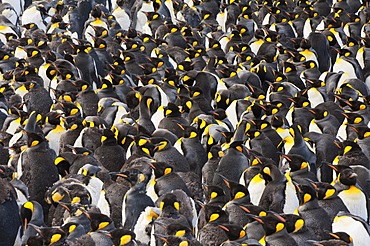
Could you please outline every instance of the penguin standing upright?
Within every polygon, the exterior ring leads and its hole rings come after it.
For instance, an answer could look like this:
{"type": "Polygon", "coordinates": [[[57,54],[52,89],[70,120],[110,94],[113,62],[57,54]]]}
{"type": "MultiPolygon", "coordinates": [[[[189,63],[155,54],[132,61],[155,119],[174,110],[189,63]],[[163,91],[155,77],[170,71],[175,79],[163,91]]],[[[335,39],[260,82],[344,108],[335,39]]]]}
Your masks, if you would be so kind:
{"type": "Polygon", "coordinates": [[[44,212],[47,216],[49,206],[44,199],[44,195],[48,188],[52,186],[54,182],[58,181],[58,171],[54,163],[56,156],[55,152],[48,147],[48,144],[44,136],[42,136],[36,133],[26,132],[27,138],[27,150],[23,153],[21,157],[23,169],[23,173],[19,180],[23,181],[29,188],[30,198],[38,202],[42,205],[44,212]]]}
{"type": "Polygon", "coordinates": [[[119,171],[122,167],[126,160],[126,153],[125,149],[121,146],[117,144],[117,141],[114,134],[111,130],[107,129],[103,129],[101,139],[102,145],[95,150],[94,153],[94,157],[107,169],[112,172],[119,171]]]}
{"type": "Polygon", "coordinates": [[[221,175],[227,179],[231,181],[238,182],[240,178],[242,173],[249,165],[249,159],[245,153],[245,148],[242,141],[235,141],[230,144],[230,146],[227,150],[225,155],[221,159],[218,165],[213,178],[213,185],[218,185],[226,188],[226,186],[221,175]]]}
{"type": "Polygon", "coordinates": [[[336,171],[337,177],[334,181],[334,186],[338,191],[338,195],[342,200],[345,205],[351,214],[355,215],[360,217],[366,221],[369,221],[369,203],[368,198],[362,189],[356,186],[357,182],[357,178],[358,176],[351,167],[334,165],[328,165],[336,171]]]}
{"type": "Polygon", "coordinates": [[[0,225],[0,230],[4,233],[1,233],[0,238],[2,244],[7,245],[14,245],[18,231],[21,225],[18,206],[16,200],[17,195],[12,185],[5,179],[0,179],[0,185],[1,189],[0,198],[0,214],[2,218],[0,225]]]}
{"type": "Polygon", "coordinates": [[[265,180],[269,180],[262,194],[260,199],[259,204],[263,209],[268,210],[274,211],[278,213],[284,212],[285,213],[293,213],[299,204],[298,198],[296,192],[294,185],[291,180],[291,178],[288,174],[284,175],[274,164],[265,164],[262,168],[261,173],[265,180]]]}
{"type": "Polygon", "coordinates": [[[367,245],[370,240],[370,229],[368,224],[361,218],[352,214],[347,213],[343,212],[340,212],[335,218],[332,224],[333,232],[345,232],[351,237],[353,241],[353,245],[367,245]]]}
{"type": "Polygon", "coordinates": [[[321,207],[319,206],[316,193],[314,189],[310,186],[306,185],[300,185],[299,188],[299,192],[300,206],[298,207],[298,211],[299,215],[303,218],[307,227],[313,230],[313,231],[317,236],[319,240],[323,240],[327,238],[326,231],[330,231],[331,227],[330,218],[326,211],[321,207]]]}

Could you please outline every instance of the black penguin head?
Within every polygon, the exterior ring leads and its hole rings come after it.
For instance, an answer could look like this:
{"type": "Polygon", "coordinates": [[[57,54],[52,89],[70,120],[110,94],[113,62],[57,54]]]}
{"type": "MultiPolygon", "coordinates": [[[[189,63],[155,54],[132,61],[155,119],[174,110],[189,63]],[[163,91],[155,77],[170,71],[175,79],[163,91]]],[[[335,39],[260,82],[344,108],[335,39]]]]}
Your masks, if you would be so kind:
{"type": "Polygon", "coordinates": [[[338,193],[335,188],[335,187],[327,183],[323,182],[314,182],[316,183],[311,182],[312,185],[316,191],[318,200],[330,199],[331,198],[338,193]]]}
{"type": "Polygon", "coordinates": [[[142,154],[150,157],[154,156],[154,152],[155,145],[152,143],[151,143],[150,139],[146,138],[147,137],[136,136],[135,139],[135,143],[137,148],[142,154]]]}
{"type": "Polygon", "coordinates": [[[254,219],[260,223],[263,227],[266,234],[266,236],[268,236],[278,232],[284,229],[285,229],[285,225],[286,221],[284,218],[277,214],[273,212],[268,212],[266,216],[258,217],[254,217],[254,219]]]}
{"type": "Polygon", "coordinates": [[[249,193],[248,189],[244,186],[238,183],[232,181],[228,181],[224,179],[224,181],[229,189],[230,193],[230,196],[232,200],[236,200],[243,199],[243,201],[249,202],[250,200],[249,193]]]}
{"type": "Polygon", "coordinates": [[[307,61],[306,61],[301,64],[301,66],[305,69],[316,69],[317,67],[317,63],[315,61],[311,60],[307,61]]]}
{"type": "Polygon", "coordinates": [[[167,106],[164,109],[164,113],[165,117],[180,117],[181,115],[180,109],[179,108],[176,104],[169,102],[167,106]]]}
{"type": "Polygon", "coordinates": [[[5,179],[9,181],[10,181],[16,178],[17,175],[15,169],[12,167],[10,167],[6,165],[0,165],[0,177],[1,179],[5,179]]]}
{"type": "Polygon", "coordinates": [[[167,175],[173,172],[173,167],[164,162],[153,162],[149,164],[152,169],[153,169],[155,177],[158,178],[162,177],[163,176],[167,175]]]}
{"type": "Polygon", "coordinates": [[[347,140],[343,141],[340,149],[339,150],[339,154],[342,155],[346,155],[348,153],[353,153],[357,151],[358,152],[362,152],[362,150],[360,146],[355,142],[347,140]]]}
{"type": "Polygon", "coordinates": [[[218,201],[221,201],[226,203],[226,194],[224,190],[221,187],[217,186],[210,185],[206,185],[205,187],[204,185],[205,197],[209,204],[210,203],[218,201]]]}
{"type": "Polygon", "coordinates": [[[317,195],[314,188],[312,186],[304,185],[299,185],[298,188],[298,197],[301,205],[305,204],[309,202],[317,199],[317,195]]]}
{"type": "Polygon", "coordinates": [[[28,59],[29,58],[37,58],[35,57],[39,58],[40,57],[41,59],[41,54],[40,50],[34,47],[30,47],[23,49],[26,51],[28,59]]]}
{"type": "Polygon", "coordinates": [[[194,64],[190,61],[184,60],[186,61],[183,61],[177,64],[177,70],[184,72],[186,72],[194,69],[194,64]]]}
{"type": "Polygon", "coordinates": [[[309,108],[311,104],[307,97],[301,96],[297,97],[289,98],[287,99],[291,101],[294,103],[294,107],[299,108],[303,108],[307,107],[309,108]]]}
{"type": "Polygon", "coordinates": [[[134,168],[130,168],[122,172],[113,172],[109,173],[113,180],[116,180],[117,177],[121,177],[128,181],[132,187],[133,186],[137,184],[137,183],[144,182],[147,180],[146,176],[139,170],[134,168]]]}
{"type": "Polygon", "coordinates": [[[27,140],[28,149],[29,148],[35,148],[40,146],[47,141],[44,136],[42,136],[39,134],[31,132],[26,132],[27,140]]]}
{"type": "Polygon", "coordinates": [[[109,232],[108,236],[112,239],[113,243],[113,245],[125,245],[135,241],[136,237],[136,234],[133,232],[126,230],[122,228],[118,228],[114,230],[110,232],[109,232]]]}
{"type": "Polygon", "coordinates": [[[262,167],[261,172],[262,175],[264,180],[268,181],[267,182],[275,180],[277,180],[281,179],[284,175],[278,168],[276,165],[269,163],[270,164],[266,164],[262,167]]]}
{"type": "Polygon", "coordinates": [[[198,136],[198,131],[195,127],[189,126],[185,126],[183,131],[183,137],[186,138],[197,138],[198,136]]]}
{"type": "Polygon", "coordinates": [[[44,218],[43,213],[43,209],[41,205],[38,202],[34,201],[27,201],[21,206],[20,211],[20,215],[22,223],[24,223],[23,225],[26,227],[29,222],[43,222],[44,218]]]}
{"type": "Polygon", "coordinates": [[[148,21],[161,20],[162,18],[160,14],[156,12],[145,12],[146,18],[147,16],[148,21]]]}
{"type": "Polygon", "coordinates": [[[309,165],[305,158],[300,155],[296,154],[289,154],[287,155],[283,155],[283,156],[287,161],[289,163],[290,171],[292,172],[305,169],[309,167],[309,165]]]}
{"type": "Polygon", "coordinates": [[[288,233],[292,233],[300,231],[303,226],[304,226],[305,222],[303,218],[301,216],[293,214],[281,214],[281,218],[282,216],[286,221],[285,225],[288,233]]]}
{"type": "Polygon", "coordinates": [[[86,164],[80,168],[78,172],[78,174],[84,174],[82,175],[87,176],[96,177],[99,171],[101,171],[101,168],[98,166],[90,164],[86,164]]]}
{"type": "Polygon", "coordinates": [[[208,204],[207,204],[204,206],[205,218],[208,223],[227,223],[228,221],[228,213],[219,206],[212,205],[208,204]]]}
{"type": "Polygon", "coordinates": [[[235,149],[236,150],[240,152],[244,152],[244,147],[245,149],[243,142],[244,141],[234,141],[230,144],[229,148],[235,149]]]}
{"type": "Polygon", "coordinates": [[[81,235],[81,236],[85,234],[85,231],[82,225],[78,223],[74,222],[70,222],[65,224],[60,228],[66,233],[66,236],[68,236],[72,234],[73,233],[77,236],[81,235]]]}
{"type": "Polygon", "coordinates": [[[355,185],[356,185],[357,181],[357,177],[358,175],[354,172],[352,168],[347,166],[341,165],[328,165],[336,171],[337,175],[336,181],[344,185],[350,186],[355,185]]]}
{"type": "Polygon", "coordinates": [[[154,150],[155,152],[160,151],[166,150],[172,146],[170,141],[168,139],[161,137],[152,137],[150,141],[155,145],[155,149],[154,150]]]}
{"type": "Polygon", "coordinates": [[[361,139],[365,139],[370,136],[370,128],[366,126],[351,126],[352,129],[356,132],[358,139],[363,140],[361,139]]]}
{"type": "Polygon", "coordinates": [[[184,225],[176,223],[172,224],[170,224],[166,226],[166,229],[167,235],[174,235],[178,237],[184,237],[191,236],[192,234],[192,230],[188,227],[184,225]]]}
{"type": "Polygon", "coordinates": [[[110,129],[102,129],[101,132],[102,132],[101,141],[102,145],[115,145],[117,142],[115,135],[110,129]]]}
{"type": "Polygon", "coordinates": [[[60,156],[58,156],[54,161],[54,163],[56,166],[58,170],[58,174],[64,177],[69,174],[69,169],[71,165],[64,157],[60,156]]]}
{"type": "Polygon", "coordinates": [[[351,244],[353,243],[353,240],[351,236],[345,232],[336,232],[334,233],[328,233],[330,237],[334,239],[341,240],[350,245],[351,244]]]}
{"type": "Polygon", "coordinates": [[[217,144],[215,145],[213,145],[210,149],[209,153],[208,154],[208,159],[215,159],[220,158],[224,156],[224,152],[222,150],[221,146],[217,144]]]}
{"type": "Polygon", "coordinates": [[[218,227],[225,231],[226,234],[229,240],[232,241],[244,238],[246,236],[246,232],[245,231],[241,226],[233,224],[220,224],[222,225],[218,225],[218,227]]]}
{"type": "MultiPolygon", "coordinates": [[[[53,227],[39,227],[33,224],[29,224],[29,226],[31,226],[36,230],[39,235],[39,236],[36,236],[37,240],[40,236],[42,238],[43,245],[56,245],[63,244],[66,235],[64,231],[59,228],[53,227]]],[[[30,245],[32,244],[27,244],[30,245]]]]}
{"type": "Polygon", "coordinates": [[[106,232],[113,222],[110,217],[104,214],[92,212],[88,212],[88,217],[91,223],[91,230],[92,232],[101,230],[105,230],[106,232]]]}
{"type": "Polygon", "coordinates": [[[181,205],[177,198],[174,194],[170,193],[166,193],[163,197],[159,205],[161,211],[168,210],[174,210],[179,211],[180,209],[180,205],[181,205]]]}

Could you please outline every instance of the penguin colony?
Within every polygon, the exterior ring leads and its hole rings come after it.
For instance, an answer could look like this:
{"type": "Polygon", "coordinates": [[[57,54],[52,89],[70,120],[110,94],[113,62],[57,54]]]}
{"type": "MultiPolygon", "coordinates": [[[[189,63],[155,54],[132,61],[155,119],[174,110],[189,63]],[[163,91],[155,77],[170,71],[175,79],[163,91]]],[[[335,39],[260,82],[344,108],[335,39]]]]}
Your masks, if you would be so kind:
{"type": "Polygon", "coordinates": [[[221,245],[356,245],[370,245],[369,212],[370,168],[370,8],[366,0],[264,0],[173,0],[144,1],[140,0],[67,0],[59,1],[3,0],[0,6],[0,227],[0,245],[166,245],[170,246],[221,245]]]}

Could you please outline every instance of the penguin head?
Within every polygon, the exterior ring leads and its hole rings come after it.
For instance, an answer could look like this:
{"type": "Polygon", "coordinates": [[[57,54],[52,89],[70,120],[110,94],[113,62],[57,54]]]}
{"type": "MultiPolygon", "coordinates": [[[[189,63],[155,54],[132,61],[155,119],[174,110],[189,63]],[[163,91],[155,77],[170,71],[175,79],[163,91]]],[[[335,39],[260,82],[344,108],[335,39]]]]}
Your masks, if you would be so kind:
{"type": "MultiPolygon", "coordinates": [[[[62,244],[65,240],[66,233],[60,228],[50,227],[39,227],[33,224],[28,224],[31,226],[32,226],[39,235],[39,236],[35,237],[37,238],[36,241],[40,236],[42,239],[43,245],[55,245],[62,244]]],[[[29,240],[33,238],[31,237],[30,237],[28,241],[31,241],[29,240]]]]}
{"type": "Polygon", "coordinates": [[[133,242],[135,242],[136,236],[136,235],[134,232],[126,230],[122,228],[117,228],[107,234],[112,240],[114,246],[115,245],[128,245],[133,242]]]}
{"type": "Polygon", "coordinates": [[[309,165],[306,159],[300,155],[296,154],[289,154],[287,155],[283,155],[283,156],[287,161],[289,165],[291,173],[292,172],[297,171],[309,168],[309,165]]]}
{"type": "Polygon", "coordinates": [[[259,206],[251,204],[242,204],[244,205],[239,205],[239,206],[243,211],[249,215],[253,215],[262,217],[267,215],[267,211],[262,208],[259,206]]]}
{"type": "Polygon", "coordinates": [[[165,107],[164,108],[164,116],[167,117],[180,117],[181,115],[180,109],[179,108],[176,104],[169,102],[167,106],[165,107]]]}
{"type": "Polygon", "coordinates": [[[321,120],[330,116],[330,112],[324,108],[316,108],[308,110],[313,114],[315,119],[317,120],[321,120]]]}
{"type": "Polygon", "coordinates": [[[109,173],[112,178],[112,180],[116,180],[117,177],[121,177],[128,181],[129,182],[131,186],[133,186],[141,182],[145,182],[147,179],[145,175],[139,170],[134,168],[130,168],[122,172],[113,172],[109,173]]]}
{"type": "Polygon", "coordinates": [[[191,139],[199,137],[198,131],[195,127],[189,126],[185,126],[183,130],[183,137],[186,138],[191,138],[191,139]]]}
{"type": "Polygon", "coordinates": [[[42,143],[46,143],[47,141],[45,137],[37,133],[31,132],[26,132],[27,140],[27,144],[28,148],[38,148],[44,144],[42,143]]]}
{"type": "Polygon", "coordinates": [[[270,211],[271,212],[268,212],[266,216],[254,217],[253,218],[261,224],[262,224],[263,227],[266,235],[267,236],[274,234],[284,229],[285,229],[285,225],[286,221],[283,217],[275,213],[270,211]]]}
{"type": "Polygon", "coordinates": [[[250,201],[250,198],[248,189],[244,186],[238,183],[224,179],[224,181],[229,189],[230,193],[230,196],[232,200],[236,201],[240,199],[243,199],[243,201],[250,201]]]}
{"type": "Polygon", "coordinates": [[[331,238],[338,240],[340,240],[350,245],[353,243],[353,240],[351,236],[345,232],[338,232],[332,233],[333,232],[329,233],[328,233],[331,238]]]}
{"type": "Polygon", "coordinates": [[[227,223],[228,221],[228,213],[219,206],[207,204],[204,207],[205,218],[208,223],[227,223]]]}
{"type": "Polygon", "coordinates": [[[80,168],[77,173],[79,174],[83,174],[85,176],[96,177],[99,171],[100,173],[101,169],[99,166],[98,166],[90,164],[86,164],[80,168]]]}
{"type": "Polygon", "coordinates": [[[215,95],[216,107],[219,108],[227,109],[227,108],[231,103],[231,92],[228,90],[221,90],[217,92],[216,93],[215,95]]]}
{"type": "Polygon", "coordinates": [[[109,129],[102,129],[101,132],[102,132],[101,141],[102,145],[107,145],[105,146],[111,145],[115,145],[117,142],[117,140],[114,133],[109,129]]]}
{"type": "Polygon", "coordinates": [[[163,197],[159,205],[160,208],[163,213],[165,209],[166,210],[179,211],[181,205],[176,196],[172,193],[166,193],[163,197]]]}
{"type": "Polygon", "coordinates": [[[88,215],[91,225],[91,232],[103,230],[107,232],[108,228],[112,227],[113,222],[111,218],[110,217],[106,215],[101,213],[89,212],[88,215]]]}
{"type": "Polygon", "coordinates": [[[59,101],[55,103],[57,104],[52,105],[52,110],[56,111],[60,110],[63,111],[65,116],[67,117],[69,116],[73,116],[77,117],[81,116],[81,113],[79,109],[76,104],[63,100],[64,101],[59,101]]]}
{"type": "Polygon", "coordinates": [[[221,187],[217,186],[209,185],[205,185],[204,188],[204,193],[206,200],[208,204],[212,204],[212,203],[220,201],[226,203],[226,194],[224,190],[221,187]]]}
{"type": "Polygon", "coordinates": [[[184,237],[191,236],[192,234],[192,230],[188,227],[184,225],[176,223],[173,223],[168,225],[167,224],[166,229],[167,235],[174,235],[178,237],[184,237]]]}
{"type": "Polygon", "coordinates": [[[271,163],[269,163],[264,165],[263,165],[260,172],[262,175],[264,180],[268,182],[271,181],[282,179],[284,175],[283,174],[278,168],[277,166],[271,163]]]}
{"type": "Polygon", "coordinates": [[[135,136],[134,140],[136,145],[137,149],[145,155],[150,157],[154,156],[154,154],[155,150],[154,150],[156,146],[152,143],[151,143],[150,139],[149,139],[145,137],[139,136],[135,136]]]}
{"type": "Polygon", "coordinates": [[[331,198],[336,195],[337,195],[337,191],[336,191],[335,187],[327,183],[323,182],[314,182],[316,183],[311,182],[311,183],[313,187],[316,191],[318,200],[330,199],[331,198]]]}
{"type": "Polygon", "coordinates": [[[46,193],[45,195],[45,199],[47,202],[48,203],[57,206],[58,203],[64,203],[71,202],[70,192],[71,191],[62,185],[55,187],[55,185],[49,189],[46,193]]]}
{"type": "Polygon", "coordinates": [[[161,177],[169,174],[173,172],[173,167],[164,162],[153,162],[149,164],[150,166],[153,170],[156,178],[160,178],[161,177]]]}
{"type": "Polygon", "coordinates": [[[281,214],[281,215],[286,221],[285,225],[288,232],[289,233],[294,233],[300,231],[305,224],[305,222],[303,218],[301,216],[293,214],[281,214]]]}
{"type": "Polygon", "coordinates": [[[0,177],[1,179],[5,179],[9,181],[10,181],[16,178],[17,175],[15,169],[12,167],[11,167],[4,165],[0,165],[0,177]]]}
{"type": "Polygon", "coordinates": [[[286,126],[286,123],[284,117],[283,117],[279,115],[274,115],[271,119],[271,126],[275,128],[277,128],[281,127],[286,126]]]}
{"type": "Polygon", "coordinates": [[[69,222],[60,227],[65,232],[67,237],[72,234],[77,235],[75,236],[81,235],[81,236],[85,234],[85,233],[84,229],[82,225],[76,222],[69,222]]]}
{"type": "Polygon", "coordinates": [[[343,156],[349,153],[360,152],[358,151],[362,152],[362,150],[360,146],[355,142],[347,140],[343,141],[340,149],[339,150],[339,154],[343,156]]]}
{"type": "Polygon", "coordinates": [[[182,72],[186,72],[190,71],[194,69],[194,63],[191,61],[185,60],[177,64],[177,68],[176,68],[177,70],[182,72]]]}
{"type": "Polygon", "coordinates": [[[162,151],[166,150],[172,146],[171,142],[167,139],[163,137],[153,137],[149,140],[155,145],[155,147],[154,151],[156,152],[158,151],[162,151]]]}
{"type": "Polygon", "coordinates": [[[317,199],[317,195],[313,187],[312,186],[304,185],[299,185],[298,188],[298,197],[301,205],[305,204],[309,202],[317,199]]]}
{"type": "Polygon", "coordinates": [[[234,141],[230,144],[229,149],[234,149],[242,153],[245,152],[245,147],[243,143],[243,141],[234,141]]]}
{"type": "Polygon", "coordinates": [[[156,12],[152,11],[153,12],[145,12],[145,14],[149,22],[152,21],[158,20],[162,20],[162,18],[160,14],[156,12]]]}
{"type": "Polygon", "coordinates": [[[335,181],[348,186],[356,185],[357,181],[357,176],[358,176],[353,170],[351,167],[340,165],[328,165],[336,171],[337,175],[337,177],[335,181]]]}
{"type": "Polygon", "coordinates": [[[54,159],[54,164],[55,164],[58,170],[58,174],[64,177],[69,174],[69,169],[71,165],[65,158],[61,156],[57,156],[55,160],[54,159]]]}
{"type": "Polygon", "coordinates": [[[221,146],[217,144],[211,147],[209,152],[208,153],[208,159],[213,159],[220,158],[224,156],[224,152],[222,150],[221,146]]]}
{"type": "Polygon", "coordinates": [[[365,139],[370,136],[370,128],[366,126],[351,126],[352,129],[356,132],[358,139],[363,140],[361,139],[365,139]]]}
{"type": "Polygon", "coordinates": [[[303,96],[299,96],[299,97],[288,98],[288,100],[292,101],[294,103],[294,107],[297,108],[306,108],[304,107],[310,108],[311,106],[311,104],[307,97],[303,96]]]}
{"type": "Polygon", "coordinates": [[[35,223],[39,222],[43,223],[44,222],[43,209],[41,205],[36,201],[27,201],[21,206],[20,210],[20,214],[21,220],[24,224],[22,224],[26,227],[29,222],[33,222],[35,223]]]}
{"type": "Polygon", "coordinates": [[[217,226],[222,229],[226,234],[229,240],[232,241],[241,239],[245,237],[246,237],[246,231],[241,226],[233,224],[222,224],[217,226]]]}
{"type": "Polygon", "coordinates": [[[29,58],[37,58],[41,57],[41,53],[40,50],[34,47],[27,47],[29,48],[24,48],[25,52],[26,51],[28,59],[29,58]]]}
{"type": "Polygon", "coordinates": [[[45,119],[45,123],[47,123],[53,125],[59,125],[64,126],[63,112],[62,111],[56,112],[58,111],[51,111],[47,113],[45,119]]]}

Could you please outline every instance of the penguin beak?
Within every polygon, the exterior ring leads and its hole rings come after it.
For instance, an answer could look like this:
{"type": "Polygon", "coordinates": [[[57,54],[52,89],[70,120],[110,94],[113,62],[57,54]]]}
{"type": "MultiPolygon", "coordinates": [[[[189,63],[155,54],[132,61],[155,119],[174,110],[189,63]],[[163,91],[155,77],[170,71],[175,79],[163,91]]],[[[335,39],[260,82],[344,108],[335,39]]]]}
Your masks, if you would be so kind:
{"type": "Polygon", "coordinates": [[[176,123],[180,128],[181,129],[183,130],[181,131],[185,131],[185,129],[180,123],[176,123]]]}
{"type": "Polygon", "coordinates": [[[315,115],[316,115],[316,111],[315,113],[314,109],[309,109],[308,111],[315,115]]]}

